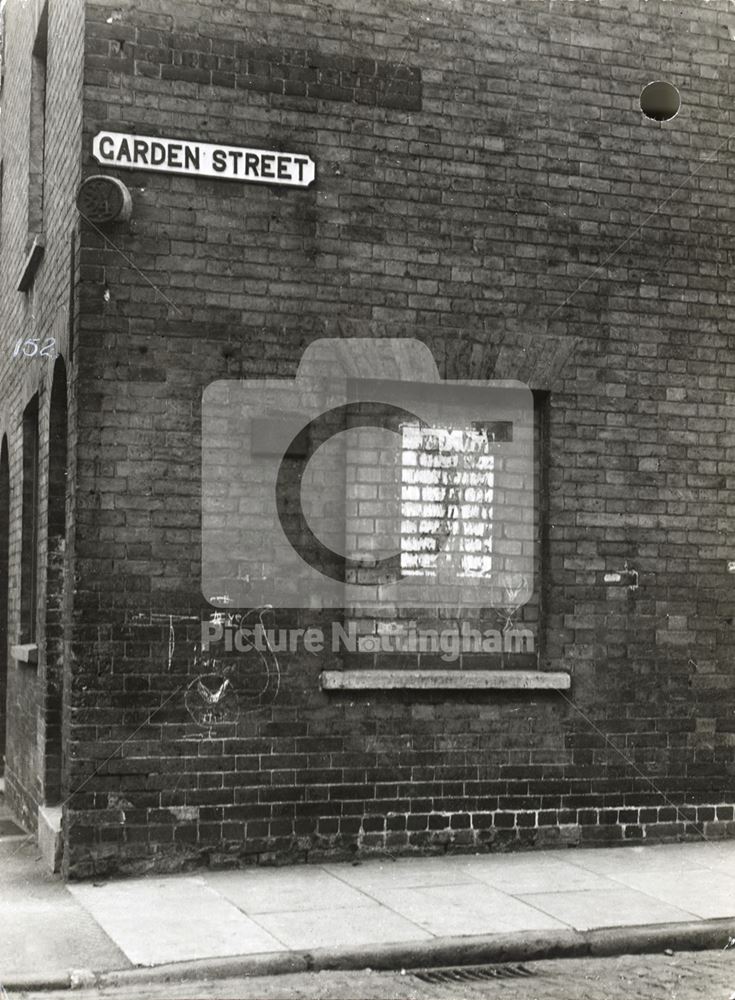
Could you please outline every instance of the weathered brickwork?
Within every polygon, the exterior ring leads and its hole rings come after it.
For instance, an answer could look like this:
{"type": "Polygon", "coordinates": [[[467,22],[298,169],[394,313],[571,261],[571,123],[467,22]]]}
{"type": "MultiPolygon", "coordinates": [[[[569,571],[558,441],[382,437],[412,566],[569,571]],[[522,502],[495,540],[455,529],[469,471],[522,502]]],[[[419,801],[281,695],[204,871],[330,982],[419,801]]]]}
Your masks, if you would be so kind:
{"type": "MultiPolygon", "coordinates": [[[[73,197],[80,174],[114,173],[131,188],[133,217],[100,233],[86,224],[79,231],[78,335],[69,359],[68,316],[57,322],[69,372],[70,500],[65,556],[75,584],[65,592],[65,874],[70,875],[318,857],[364,850],[441,850],[733,835],[733,649],[732,453],[727,420],[735,382],[729,350],[732,178],[725,141],[733,126],[732,16],[724,2],[672,4],[659,0],[422,4],[326,5],[250,0],[229,4],[160,0],[148,10],[113,0],[86,5],[81,120],[79,7],[51,7],[49,27],[70,19],[61,64],[70,84],[52,92],[65,137],[50,160],[60,199],[37,282],[45,332],[67,306],[73,197]],[[198,651],[199,621],[213,612],[200,590],[200,443],[202,390],[215,379],[294,377],[305,347],[319,337],[415,337],[430,346],[442,378],[514,378],[544,396],[539,668],[572,672],[571,692],[321,692],[318,673],[345,663],[336,653],[281,652],[263,661],[229,657],[241,708],[199,711],[196,678],[222,673],[198,651]],[[306,190],[99,167],[91,155],[92,139],[100,129],[304,153],[317,162],[316,182],[306,190]],[[639,90],[653,79],[670,79],[683,95],[679,116],[661,125],[640,115],[639,90]]],[[[19,563],[20,413],[42,378],[39,363],[8,358],[31,313],[14,283],[21,266],[26,215],[7,195],[27,174],[4,148],[3,288],[9,316],[0,373],[11,462],[10,633],[16,629],[19,563]]],[[[37,713],[44,669],[10,664],[8,785],[27,816],[40,800],[37,713]]],[[[3,112],[24,144],[25,61],[33,38],[29,3],[7,26],[22,41],[8,50],[3,112]]],[[[278,626],[324,624],[331,616],[275,609],[278,626]]],[[[49,365],[41,401],[42,442],[48,435],[49,365]]],[[[42,566],[57,567],[41,529],[42,566]]]]}
{"type": "MultiPolygon", "coordinates": [[[[4,82],[0,98],[3,124],[0,139],[2,170],[2,214],[0,234],[0,440],[7,439],[10,473],[9,561],[0,570],[9,577],[9,643],[20,642],[21,512],[23,453],[22,412],[37,392],[39,400],[39,469],[37,562],[38,570],[38,665],[8,660],[7,733],[0,755],[5,754],[5,779],[7,799],[30,830],[35,828],[38,805],[46,800],[46,691],[56,683],[47,675],[45,651],[47,585],[46,566],[57,564],[57,556],[47,552],[47,530],[50,404],[52,387],[57,356],[69,358],[69,332],[74,323],[69,311],[71,273],[70,242],[79,225],[73,198],[81,175],[81,142],[84,17],[81,0],[49,4],[46,93],[46,147],[42,218],[32,216],[28,207],[32,53],[42,19],[42,2],[5,4],[4,82]],[[41,231],[45,236],[45,253],[27,293],[17,291],[31,239],[41,231]],[[18,339],[36,338],[38,349],[47,348],[45,356],[14,354],[18,339]]],[[[72,423],[75,401],[72,370],[69,391],[69,419],[72,423]]],[[[73,483],[73,452],[70,448],[70,467],[60,490],[73,483]]],[[[70,571],[68,564],[57,571],[68,580],[70,571]]],[[[52,606],[59,588],[50,588],[52,606]]],[[[74,517],[70,508],[69,531],[74,517]]]]}

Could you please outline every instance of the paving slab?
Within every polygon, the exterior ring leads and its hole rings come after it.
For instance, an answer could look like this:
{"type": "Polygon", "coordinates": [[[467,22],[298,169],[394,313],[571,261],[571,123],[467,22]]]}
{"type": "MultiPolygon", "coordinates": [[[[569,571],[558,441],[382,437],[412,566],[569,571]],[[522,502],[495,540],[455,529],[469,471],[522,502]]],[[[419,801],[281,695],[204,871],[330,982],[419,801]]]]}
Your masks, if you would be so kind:
{"type": "Polygon", "coordinates": [[[382,904],[436,936],[464,936],[484,934],[503,934],[521,930],[529,931],[559,929],[565,927],[563,923],[536,908],[488,886],[476,883],[471,885],[441,886],[419,888],[375,889],[376,897],[382,904]]]}
{"type": "Polygon", "coordinates": [[[616,881],[655,898],[687,911],[700,918],[718,918],[730,916],[735,908],[735,878],[718,871],[704,868],[675,872],[630,872],[622,871],[615,876],[616,881]]]}
{"type": "Polygon", "coordinates": [[[643,872],[662,871],[684,871],[692,868],[731,866],[735,872],[735,841],[725,843],[719,842],[698,842],[616,848],[576,849],[565,853],[564,857],[569,863],[587,870],[614,877],[621,872],[636,870],[643,872]]]}
{"type": "Polygon", "coordinates": [[[74,900],[60,880],[45,871],[36,846],[26,839],[11,838],[0,841],[0,983],[16,976],[48,971],[53,974],[76,967],[120,969],[128,967],[130,962],[93,917],[74,900]]]}
{"type": "Polygon", "coordinates": [[[713,842],[702,845],[693,845],[699,849],[691,855],[691,864],[710,868],[714,870],[721,870],[735,876],[735,840],[731,841],[713,842]]]}
{"type": "Polygon", "coordinates": [[[536,863],[532,857],[523,856],[506,863],[504,858],[471,858],[462,870],[473,879],[483,882],[512,895],[539,892],[566,891],[577,889],[603,889],[609,885],[609,877],[572,864],[560,858],[544,858],[542,863],[536,863]]]}
{"type": "Polygon", "coordinates": [[[378,944],[413,942],[431,939],[431,934],[410,920],[386,908],[366,900],[364,904],[358,907],[258,914],[258,921],[276,937],[292,949],[333,948],[357,948],[378,944]]]}
{"type": "Polygon", "coordinates": [[[236,870],[207,873],[203,877],[207,884],[246,913],[251,914],[337,908],[360,905],[366,903],[363,894],[322,868],[304,866],[265,870],[261,869],[236,870]]]}
{"type": "Polygon", "coordinates": [[[588,890],[529,894],[519,897],[525,902],[545,912],[577,930],[588,930],[600,927],[617,927],[684,922],[693,920],[693,914],[645,894],[631,889],[616,888],[612,886],[603,890],[588,890]]]}
{"type": "Polygon", "coordinates": [[[327,864],[323,866],[324,870],[363,892],[370,892],[372,888],[419,887],[437,885],[452,885],[462,881],[470,883],[474,880],[464,872],[463,863],[465,859],[461,857],[443,858],[399,858],[394,861],[385,862],[375,860],[353,865],[349,863],[327,864]]]}
{"type": "Polygon", "coordinates": [[[198,877],[170,876],[163,878],[147,878],[112,881],[99,886],[87,884],[70,884],[69,892],[113,939],[131,962],[142,966],[198,958],[253,954],[282,950],[284,942],[272,936],[198,877]]]}

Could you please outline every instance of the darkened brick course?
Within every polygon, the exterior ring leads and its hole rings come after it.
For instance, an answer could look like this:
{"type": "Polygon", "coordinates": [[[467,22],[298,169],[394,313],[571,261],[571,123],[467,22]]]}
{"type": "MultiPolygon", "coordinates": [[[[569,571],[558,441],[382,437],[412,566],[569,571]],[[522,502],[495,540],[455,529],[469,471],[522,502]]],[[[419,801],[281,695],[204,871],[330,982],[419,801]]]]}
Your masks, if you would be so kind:
{"type": "Polygon", "coordinates": [[[191,34],[143,29],[119,30],[113,22],[106,32],[102,29],[88,50],[87,66],[92,69],[164,80],[181,81],[254,92],[411,110],[421,110],[421,69],[403,63],[310,49],[277,47],[223,37],[209,37],[203,30],[191,34]]]}

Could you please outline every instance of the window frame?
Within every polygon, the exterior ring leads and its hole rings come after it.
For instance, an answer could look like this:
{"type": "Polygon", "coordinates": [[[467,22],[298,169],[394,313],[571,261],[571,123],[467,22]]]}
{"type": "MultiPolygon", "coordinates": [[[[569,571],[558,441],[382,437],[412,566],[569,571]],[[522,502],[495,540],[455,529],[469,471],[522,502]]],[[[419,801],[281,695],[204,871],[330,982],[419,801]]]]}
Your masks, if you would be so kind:
{"type": "MultiPolygon", "coordinates": [[[[528,629],[533,635],[533,650],[511,652],[505,648],[505,636],[501,652],[463,652],[457,660],[447,663],[441,651],[419,653],[370,648],[370,642],[366,643],[367,648],[355,651],[341,651],[342,669],[419,669],[450,668],[455,670],[512,669],[523,671],[538,671],[546,644],[546,611],[548,604],[549,533],[548,527],[549,494],[548,485],[550,392],[533,390],[534,418],[534,472],[535,544],[533,602],[537,611],[536,621],[525,622],[522,618],[512,626],[517,633],[528,629]]],[[[453,627],[483,630],[490,627],[490,622],[471,619],[435,619],[427,627],[438,629],[453,627]]],[[[360,617],[352,615],[346,607],[342,616],[342,626],[345,630],[360,617]]],[[[392,619],[375,619],[390,627],[392,619]]],[[[425,618],[420,624],[422,628],[428,624],[425,618]]]]}
{"type": "Polygon", "coordinates": [[[22,421],[22,459],[23,465],[21,531],[20,617],[20,645],[34,645],[37,639],[38,595],[39,572],[38,545],[40,526],[40,479],[39,396],[37,392],[24,409],[22,421]]]}

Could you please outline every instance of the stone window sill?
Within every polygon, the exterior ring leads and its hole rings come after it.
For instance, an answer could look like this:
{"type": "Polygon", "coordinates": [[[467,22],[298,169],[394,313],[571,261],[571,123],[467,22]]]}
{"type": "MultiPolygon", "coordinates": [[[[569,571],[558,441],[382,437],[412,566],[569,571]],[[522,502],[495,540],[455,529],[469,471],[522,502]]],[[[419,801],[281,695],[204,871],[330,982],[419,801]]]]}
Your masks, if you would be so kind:
{"type": "Polygon", "coordinates": [[[522,670],[474,670],[470,671],[450,670],[361,670],[323,671],[320,676],[322,690],[378,690],[401,689],[438,690],[568,690],[571,686],[571,675],[565,672],[557,672],[522,670]]]}
{"type": "Polygon", "coordinates": [[[11,645],[10,650],[11,656],[18,662],[25,663],[31,665],[36,665],[38,661],[38,648],[37,644],[18,644],[16,645],[11,645]]]}
{"type": "Polygon", "coordinates": [[[18,286],[18,291],[27,292],[32,285],[37,271],[44,254],[45,248],[45,239],[44,234],[37,234],[33,238],[25,259],[21,276],[18,286]]]}

